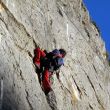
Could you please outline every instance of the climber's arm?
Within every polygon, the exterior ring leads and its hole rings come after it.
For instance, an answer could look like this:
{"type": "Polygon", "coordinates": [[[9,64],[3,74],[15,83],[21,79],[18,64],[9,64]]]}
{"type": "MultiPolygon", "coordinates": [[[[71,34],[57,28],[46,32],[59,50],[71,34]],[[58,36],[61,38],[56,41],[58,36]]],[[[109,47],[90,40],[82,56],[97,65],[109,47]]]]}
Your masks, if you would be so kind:
{"type": "Polygon", "coordinates": [[[56,71],[56,73],[57,79],[59,80],[60,84],[61,82],[59,74],[60,73],[60,69],[56,71]]]}

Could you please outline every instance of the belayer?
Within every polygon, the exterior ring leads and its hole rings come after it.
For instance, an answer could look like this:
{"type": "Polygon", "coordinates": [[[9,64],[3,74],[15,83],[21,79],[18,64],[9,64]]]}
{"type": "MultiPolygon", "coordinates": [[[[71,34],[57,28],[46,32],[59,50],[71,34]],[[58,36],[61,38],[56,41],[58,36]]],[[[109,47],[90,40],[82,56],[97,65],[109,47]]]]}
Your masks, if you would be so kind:
{"type": "Polygon", "coordinates": [[[39,48],[36,48],[34,51],[34,56],[33,61],[36,67],[38,75],[38,78],[41,85],[41,81],[42,82],[43,92],[44,90],[45,94],[47,94],[52,90],[51,86],[51,82],[50,79],[54,72],[56,72],[57,79],[61,82],[59,76],[59,71],[60,73],[59,69],[63,64],[64,66],[64,58],[66,54],[66,51],[63,49],[55,49],[51,52],[47,53],[47,52],[45,49],[44,51],[39,48]]]}

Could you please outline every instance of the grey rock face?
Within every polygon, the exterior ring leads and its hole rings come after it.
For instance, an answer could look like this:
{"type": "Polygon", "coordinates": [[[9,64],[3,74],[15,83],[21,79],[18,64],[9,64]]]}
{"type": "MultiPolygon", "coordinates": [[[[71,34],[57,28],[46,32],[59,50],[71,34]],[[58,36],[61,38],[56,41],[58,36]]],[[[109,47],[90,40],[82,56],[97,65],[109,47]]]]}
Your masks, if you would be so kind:
{"type": "Polygon", "coordinates": [[[3,90],[3,96],[0,100],[0,105],[3,110],[66,110],[110,110],[110,69],[107,63],[105,54],[106,52],[104,43],[102,40],[98,29],[93,22],[91,22],[88,12],[85,7],[81,0],[1,0],[0,3],[0,76],[3,81],[0,92],[1,94],[3,90]],[[35,48],[37,44],[42,48],[46,49],[50,51],[55,48],[63,48],[67,50],[67,55],[65,59],[65,66],[61,68],[60,76],[62,83],[59,83],[55,75],[53,75],[54,81],[52,87],[53,91],[48,94],[48,96],[45,96],[40,86],[33,62],[33,51],[35,48]]]}

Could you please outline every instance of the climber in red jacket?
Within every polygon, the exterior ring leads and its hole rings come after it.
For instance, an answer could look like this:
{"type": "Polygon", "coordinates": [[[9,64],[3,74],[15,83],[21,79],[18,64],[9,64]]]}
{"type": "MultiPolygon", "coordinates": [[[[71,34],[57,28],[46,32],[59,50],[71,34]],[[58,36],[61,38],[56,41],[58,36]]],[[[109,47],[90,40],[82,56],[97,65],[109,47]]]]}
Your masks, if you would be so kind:
{"type": "Polygon", "coordinates": [[[50,78],[53,74],[54,71],[57,71],[56,74],[59,81],[60,81],[59,76],[59,71],[58,71],[62,64],[63,65],[64,65],[64,61],[63,58],[65,57],[66,53],[67,52],[63,49],[56,49],[51,52],[47,53],[43,51],[39,48],[36,48],[34,51],[34,53],[35,55],[33,60],[35,65],[39,71],[38,76],[40,83],[41,85],[41,79],[39,75],[41,71],[42,73],[42,83],[43,89],[45,93],[46,94],[50,93],[48,92],[52,90],[51,85],[50,78]],[[43,69],[44,67],[44,71],[43,69]]]}
{"type": "Polygon", "coordinates": [[[40,69],[41,63],[41,59],[45,57],[46,56],[45,52],[40,49],[41,48],[36,48],[34,51],[34,59],[33,59],[35,66],[39,69],[40,69]]]}
{"type": "Polygon", "coordinates": [[[41,78],[42,74],[41,76],[43,69],[42,71],[43,67],[42,69],[43,66],[40,66],[43,64],[41,63],[44,57],[45,58],[46,57],[46,53],[39,48],[37,48],[34,50],[34,54],[33,63],[34,63],[36,68],[36,72],[38,76],[39,82],[41,85],[41,78]]]}

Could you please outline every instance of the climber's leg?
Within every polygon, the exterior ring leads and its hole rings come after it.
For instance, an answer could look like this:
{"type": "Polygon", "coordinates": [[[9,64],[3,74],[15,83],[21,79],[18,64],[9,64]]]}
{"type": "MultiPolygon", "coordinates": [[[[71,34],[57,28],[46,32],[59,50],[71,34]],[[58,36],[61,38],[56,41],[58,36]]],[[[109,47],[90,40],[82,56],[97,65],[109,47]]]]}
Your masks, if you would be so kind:
{"type": "Polygon", "coordinates": [[[52,90],[50,83],[50,78],[49,74],[50,74],[48,70],[49,69],[45,69],[43,75],[43,79],[42,84],[44,91],[46,95],[52,90]]]}

